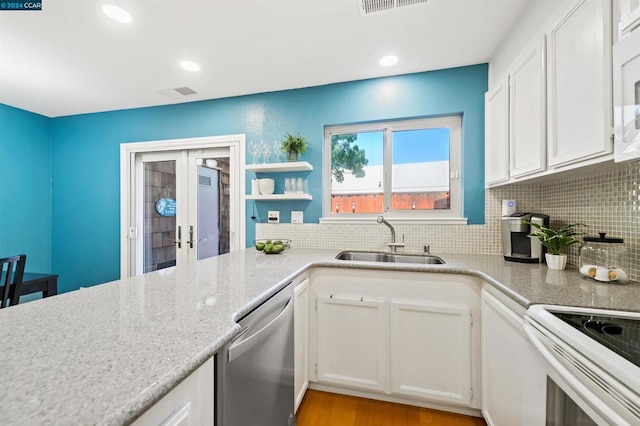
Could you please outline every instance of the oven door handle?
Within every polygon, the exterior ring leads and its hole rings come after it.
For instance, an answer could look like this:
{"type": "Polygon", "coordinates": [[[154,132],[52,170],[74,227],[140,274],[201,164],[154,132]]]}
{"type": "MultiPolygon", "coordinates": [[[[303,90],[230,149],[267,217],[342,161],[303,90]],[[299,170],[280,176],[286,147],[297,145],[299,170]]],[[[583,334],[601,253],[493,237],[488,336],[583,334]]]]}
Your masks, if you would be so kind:
{"type": "MultiPolygon", "coordinates": [[[[228,350],[228,362],[231,362],[241,356],[256,345],[265,339],[271,332],[276,330],[280,324],[280,323],[284,321],[293,307],[293,298],[289,298],[283,310],[271,321],[255,333],[240,341],[233,343],[228,350]]],[[[242,335],[246,332],[246,328],[242,333],[242,335]]]]}

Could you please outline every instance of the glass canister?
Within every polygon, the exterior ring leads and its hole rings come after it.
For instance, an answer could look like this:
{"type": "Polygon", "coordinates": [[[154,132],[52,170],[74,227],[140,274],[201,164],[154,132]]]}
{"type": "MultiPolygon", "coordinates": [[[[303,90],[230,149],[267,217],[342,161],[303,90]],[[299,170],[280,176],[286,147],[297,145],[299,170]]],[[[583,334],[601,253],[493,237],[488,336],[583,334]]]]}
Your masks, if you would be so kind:
{"type": "Polygon", "coordinates": [[[607,237],[605,233],[600,233],[598,237],[583,237],[584,242],[580,248],[579,259],[580,273],[587,276],[603,282],[628,282],[628,276],[626,262],[626,249],[622,238],[607,237]]]}

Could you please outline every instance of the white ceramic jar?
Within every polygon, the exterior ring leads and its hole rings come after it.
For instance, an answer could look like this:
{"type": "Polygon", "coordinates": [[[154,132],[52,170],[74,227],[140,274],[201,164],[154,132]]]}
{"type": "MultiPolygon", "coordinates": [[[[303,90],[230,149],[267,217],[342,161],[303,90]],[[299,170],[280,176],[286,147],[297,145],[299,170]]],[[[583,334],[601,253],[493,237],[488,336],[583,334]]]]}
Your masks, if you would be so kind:
{"type": "Polygon", "coordinates": [[[268,178],[261,178],[263,179],[259,179],[259,185],[260,193],[263,195],[269,195],[274,193],[275,187],[275,183],[274,179],[268,178]]]}

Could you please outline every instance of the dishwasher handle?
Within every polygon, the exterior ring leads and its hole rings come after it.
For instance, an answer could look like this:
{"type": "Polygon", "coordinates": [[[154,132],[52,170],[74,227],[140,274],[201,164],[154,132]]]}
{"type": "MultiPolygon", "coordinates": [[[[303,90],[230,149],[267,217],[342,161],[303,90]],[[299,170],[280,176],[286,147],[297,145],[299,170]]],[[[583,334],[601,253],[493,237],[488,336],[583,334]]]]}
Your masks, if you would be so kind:
{"type": "MultiPolygon", "coordinates": [[[[257,344],[264,340],[270,333],[277,329],[281,322],[285,320],[293,306],[293,299],[291,296],[282,311],[271,321],[259,330],[245,339],[233,343],[228,350],[228,362],[231,362],[241,356],[257,344]]],[[[242,333],[243,336],[246,331],[246,328],[242,333]]]]}

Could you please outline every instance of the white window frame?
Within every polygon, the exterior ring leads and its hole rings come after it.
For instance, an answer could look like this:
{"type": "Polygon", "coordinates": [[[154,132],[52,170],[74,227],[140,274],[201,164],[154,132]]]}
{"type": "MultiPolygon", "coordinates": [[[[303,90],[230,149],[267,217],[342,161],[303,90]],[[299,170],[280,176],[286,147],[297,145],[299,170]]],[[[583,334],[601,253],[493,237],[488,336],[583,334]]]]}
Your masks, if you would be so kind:
{"type": "Polygon", "coordinates": [[[336,214],[331,211],[331,136],[335,134],[373,132],[383,132],[384,136],[383,156],[384,180],[384,215],[387,220],[406,223],[422,223],[467,224],[467,219],[462,216],[462,187],[461,183],[462,175],[462,118],[459,114],[449,116],[404,120],[375,122],[363,124],[332,126],[326,126],[324,134],[323,177],[323,216],[319,223],[370,223],[375,220],[379,213],[336,214]],[[446,210],[391,210],[391,204],[391,152],[391,132],[444,127],[450,128],[449,177],[450,209],[446,210]]]}

